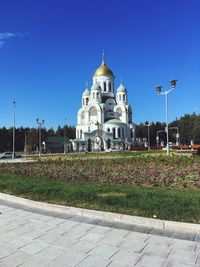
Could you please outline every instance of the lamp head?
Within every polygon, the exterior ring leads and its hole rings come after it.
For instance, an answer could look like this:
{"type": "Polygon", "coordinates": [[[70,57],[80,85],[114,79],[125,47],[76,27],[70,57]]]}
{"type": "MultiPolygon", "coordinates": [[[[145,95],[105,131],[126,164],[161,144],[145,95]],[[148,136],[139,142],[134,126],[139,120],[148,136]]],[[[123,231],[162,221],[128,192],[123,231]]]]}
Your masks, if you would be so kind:
{"type": "Polygon", "coordinates": [[[175,88],[176,86],[177,80],[172,80],[168,81],[170,82],[172,88],[175,88]]]}
{"type": "Polygon", "coordinates": [[[162,89],[162,86],[156,86],[156,88],[155,89],[158,94],[160,94],[162,89]]]}

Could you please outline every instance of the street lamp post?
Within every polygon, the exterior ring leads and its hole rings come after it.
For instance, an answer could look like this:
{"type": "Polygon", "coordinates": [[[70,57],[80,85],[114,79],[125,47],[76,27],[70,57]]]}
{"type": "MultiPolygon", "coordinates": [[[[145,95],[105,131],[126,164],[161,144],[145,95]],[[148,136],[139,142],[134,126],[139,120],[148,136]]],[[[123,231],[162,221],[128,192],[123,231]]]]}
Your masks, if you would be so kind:
{"type": "Polygon", "coordinates": [[[174,90],[176,86],[177,80],[172,80],[170,81],[169,81],[171,85],[172,88],[168,90],[161,92],[162,88],[162,86],[158,86],[155,88],[157,93],[160,95],[165,95],[165,103],[166,119],[166,126],[167,142],[167,156],[171,155],[170,154],[169,145],[169,135],[168,118],[168,94],[174,90]]]}
{"type": "Polygon", "coordinates": [[[24,146],[25,158],[27,157],[27,133],[25,131],[25,139],[24,146]]]}
{"type": "Polygon", "coordinates": [[[16,102],[14,99],[13,104],[13,148],[12,159],[16,158],[15,157],[15,112],[16,102]]]}
{"type": "Polygon", "coordinates": [[[64,153],[65,155],[67,151],[66,146],[66,117],[65,119],[64,132],[64,153]]]}
{"type": "Polygon", "coordinates": [[[39,135],[39,158],[41,155],[41,133],[42,125],[44,124],[44,120],[43,119],[40,123],[39,120],[39,118],[37,118],[36,121],[38,125],[39,135]]]}

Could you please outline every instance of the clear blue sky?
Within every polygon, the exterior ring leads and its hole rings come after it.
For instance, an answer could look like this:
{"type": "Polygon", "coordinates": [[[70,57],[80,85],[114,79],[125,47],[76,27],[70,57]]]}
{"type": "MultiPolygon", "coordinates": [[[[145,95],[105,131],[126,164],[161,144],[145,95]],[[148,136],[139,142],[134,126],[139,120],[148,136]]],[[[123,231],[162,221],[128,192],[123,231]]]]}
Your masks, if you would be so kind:
{"type": "Polygon", "coordinates": [[[111,68],[115,75],[115,89],[119,86],[121,73],[124,83],[128,90],[129,101],[133,109],[133,120],[137,123],[147,120],[152,121],[165,121],[164,96],[159,96],[154,92],[154,87],[160,84],[169,89],[168,80],[175,78],[179,80],[176,89],[169,97],[169,119],[172,120],[186,113],[200,113],[200,0],[194,0],[122,0],[35,0],[0,0],[0,127],[4,126],[8,127],[12,125],[12,100],[16,99],[16,116],[17,126],[36,126],[35,118],[45,119],[45,126],[49,128],[64,124],[65,116],[68,124],[76,124],[76,114],[81,105],[81,98],[82,92],[85,88],[85,82],[88,78],[90,87],[92,82],[92,75],[101,62],[101,52],[104,47],[107,65],[111,68]]]}

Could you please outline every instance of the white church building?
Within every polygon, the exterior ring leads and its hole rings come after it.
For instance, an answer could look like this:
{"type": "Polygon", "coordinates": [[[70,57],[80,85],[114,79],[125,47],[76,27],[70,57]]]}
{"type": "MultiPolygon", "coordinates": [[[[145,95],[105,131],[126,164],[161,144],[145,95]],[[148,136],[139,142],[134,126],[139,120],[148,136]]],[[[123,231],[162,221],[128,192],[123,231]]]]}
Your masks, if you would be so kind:
{"type": "Polygon", "coordinates": [[[73,150],[76,151],[102,151],[114,147],[122,150],[129,149],[134,140],[135,134],[135,125],[132,121],[132,109],[128,102],[128,95],[127,90],[121,82],[115,94],[114,87],[114,83],[115,77],[111,69],[106,65],[103,54],[102,64],[95,72],[93,76],[93,83],[91,89],[88,88],[88,84],[86,84],[86,88],[82,95],[82,106],[79,110],[77,115],[76,138],[72,140],[73,150]]]}

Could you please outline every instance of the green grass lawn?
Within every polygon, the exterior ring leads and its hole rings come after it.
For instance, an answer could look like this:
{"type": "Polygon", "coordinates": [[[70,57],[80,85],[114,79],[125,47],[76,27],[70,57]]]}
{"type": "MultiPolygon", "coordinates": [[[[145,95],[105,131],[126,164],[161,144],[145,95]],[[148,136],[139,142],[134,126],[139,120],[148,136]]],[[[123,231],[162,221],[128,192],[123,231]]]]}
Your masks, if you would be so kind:
{"type": "Polygon", "coordinates": [[[0,173],[0,191],[11,194],[39,201],[44,201],[50,203],[65,205],[83,208],[106,211],[148,217],[152,218],[155,214],[157,218],[162,219],[179,221],[196,223],[200,223],[200,194],[198,190],[161,188],[144,188],[135,186],[119,185],[114,185],[86,182],[75,182],[55,180],[46,178],[6,174],[0,173]]]}
{"type": "Polygon", "coordinates": [[[200,223],[200,157],[196,157],[174,156],[168,157],[159,152],[153,152],[140,152],[102,153],[80,154],[76,154],[64,156],[42,158],[34,162],[0,164],[0,191],[11,194],[40,201],[77,207],[114,212],[139,216],[151,217],[155,216],[160,219],[173,220],[187,222],[200,223]]]}

